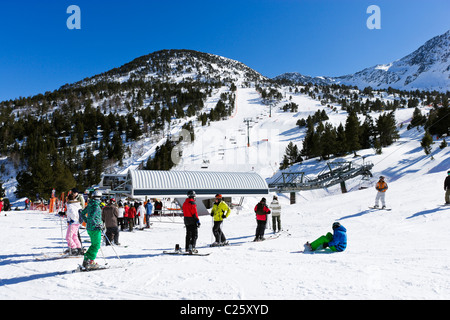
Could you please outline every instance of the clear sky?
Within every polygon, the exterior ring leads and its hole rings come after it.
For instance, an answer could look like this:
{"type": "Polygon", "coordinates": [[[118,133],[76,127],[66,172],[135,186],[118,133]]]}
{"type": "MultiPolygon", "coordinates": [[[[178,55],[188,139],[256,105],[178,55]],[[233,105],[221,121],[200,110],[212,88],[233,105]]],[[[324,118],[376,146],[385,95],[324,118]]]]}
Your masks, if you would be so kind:
{"type": "Polygon", "coordinates": [[[415,50],[426,41],[450,29],[450,0],[444,0],[270,0],[110,0],[106,1],[86,0],[16,0],[12,1],[0,0],[0,101],[52,91],[67,83],[72,83],[122,65],[140,56],[164,49],[189,49],[217,54],[240,61],[268,77],[273,77],[285,72],[295,72],[315,76],[321,75],[334,76],[349,74],[380,63],[386,63],[399,59],[415,50]],[[77,5],[81,10],[81,30],[68,30],[66,23],[70,15],[66,12],[69,5],[77,5]],[[370,5],[377,5],[381,11],[381,29],[368,30],[366,22],[371,15],[365,12],[370,5]]]}

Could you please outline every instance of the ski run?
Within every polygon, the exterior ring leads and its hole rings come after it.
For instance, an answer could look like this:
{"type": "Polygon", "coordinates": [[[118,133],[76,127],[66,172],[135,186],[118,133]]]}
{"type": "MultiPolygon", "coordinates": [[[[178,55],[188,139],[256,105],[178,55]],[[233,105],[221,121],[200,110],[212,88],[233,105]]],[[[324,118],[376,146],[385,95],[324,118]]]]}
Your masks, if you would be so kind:
{"type": "MultiPolygon", "coordinates": [[[[211,248],[213,223],[210,216],[201,216],[197,249],[200,254],[212,254],[198,257],[167,255],[163,251],[173,251],[177,243],[184,249],[185,229],[181,218],[175,222],[153,220],[151,228],[140,232],[120,232],[120,246],[114,247],[121,260],[116,255],[112,247],[102,245],[95,262],[109,268],[96,272],[74,272],[84,257],[65,259],[52,258],[67,249],[65,238],[66,221],[56,215],[34,211],[14,211],[0,214],[0,241],[2,248],[0,255],[0,299],[66,299],[105,299],[206,300],[373,299],[450,299],[450,231],[450,207],[441,206],[444,202],[443,182],[450,167],[450,148],[439,149],[439,143],[433,144],[432,159],[425,155],[420,145],[423,131],[405,129],[414,109],[397,109],[396,118],[401,138],[378,155],[372,150],[363,150],[357,153],[373,163],[373,177],[366,189],[358,190],[362,179],[356,178],[347,182],[348,193],[342,194],[339,186],[323,190],[297,192],[297,204],[290,204],[289,194],[277,194],[282,208],[281,221],[283,230],[277,238],[269,241],[253,242],[256,226],[254,208],[260,197],[246,197],[240,210],[234,209],[221,227],[230,245],[211,248]],[[347,229],[348,243],[345,252],[318,251],[313,254],[302,254],[303,244],[329,232],[334,221],[338,221],[347,229]],[[384,175],[389,186],[386,197],[387,210],[373,210],[376,192],[375,184],[380,175],[384,175]]],[[[210,171],[243,171],[254,170],[265,178],[270,178],[276,171],[289,141],[300,144],[305,133],[296,129],[296,121],[324,108],[319,102],[300,94],[292,94],[292,101],[300,105],[298,113],[287,113],[274,106],[272,119],[267,116],[269,107],[262,104],[256,91],[251,88],[237,90],[237,111],[230,119],[196,129],[197,140],[183,149],[184,162],[177,169],[199,170],[207,157],[210,171]],[[245,160],[232,163],[223,163],[209,156],[219,148],[244,156],[245,160]],[[251,150],[257,150],[255,155],[247,153],[244,118],[261,116],[261,120],[251,128],[251,150]],[[236,145],[229,143],[234,131],[236,145]]],[[[327,164],[312,158],[296,168],[311,174],[320,172],[327,164]]],[[[328,110],[331,123],[345,122],[346,112],[328,110]]],[[[80,230],[84,245],[89,246],[87,232],[80,230]]],[[[353,154],[339,160],[354,161],[353,154]]],[[[267,228],[265,236],[270,238],[274,232],[267,228]]],[[[267,201],[269,205],[273,195],[269,195],[267,201]]]]}

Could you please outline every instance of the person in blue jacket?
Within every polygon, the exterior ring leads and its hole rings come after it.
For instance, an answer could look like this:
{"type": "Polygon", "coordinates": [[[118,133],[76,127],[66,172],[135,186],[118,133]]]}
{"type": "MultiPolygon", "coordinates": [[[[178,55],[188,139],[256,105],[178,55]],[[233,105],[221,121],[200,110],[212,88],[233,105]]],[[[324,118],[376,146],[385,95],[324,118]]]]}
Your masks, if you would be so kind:
{"type": "Polygon", "coordinates": [[[333,234],[328,233],[324,236],[319,237],[318,239],[310,243],[308,241],[304,246],[307,251],[316,251],[316,250],[329,248],[334,252],[341,252],[345,250],[347,246],[347,239],[346,228],[342,226],[339,222],[334,222],[332,226],[333,234]]]}
{"type": "Polygon", "coordinates": [[[150,228],[150,217],[152,213],[153,207],[153,206],[150,199],[146,202],[145,206],[146,212],[146,228],[150,228]]]}

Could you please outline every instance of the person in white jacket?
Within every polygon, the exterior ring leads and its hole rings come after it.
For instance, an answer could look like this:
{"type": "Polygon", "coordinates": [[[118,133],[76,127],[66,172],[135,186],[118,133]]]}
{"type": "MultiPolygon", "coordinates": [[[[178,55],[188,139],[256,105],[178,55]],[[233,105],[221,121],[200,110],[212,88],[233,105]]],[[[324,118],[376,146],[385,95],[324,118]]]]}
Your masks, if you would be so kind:
{"type": "Polygon", "coordinates": [[[139,205],[137,212],[138,213],[136,213],[139,218],[139,230],[144,230],[144,218],[146,214],[146,210],[142,202],[140,202],[139,205]]]}
{"type": "Polygon", "coordinates": [[[80,225],[79,212],[82,208],[80,202],[75,200],[74,194],[69,194],[68,198],[66,215],[67,217],[68,226],[66,236],[66,240],[68,244],[69,249],[68,254],[71,255],[84,255],[81,247],[81,243],[78,237],[78,232],[80,225]]]}
{"type": "Polygon", "coordinates": [[[278,201],[278,200],[277,196],[274,196],[272,201],[269,207],[271,211],[272,215],[272,222],[274,234],[278,230],[279,233],[281,230],[281,207],[278,201]],[[277,227],[278,224],[278,229],[277,227]]]}

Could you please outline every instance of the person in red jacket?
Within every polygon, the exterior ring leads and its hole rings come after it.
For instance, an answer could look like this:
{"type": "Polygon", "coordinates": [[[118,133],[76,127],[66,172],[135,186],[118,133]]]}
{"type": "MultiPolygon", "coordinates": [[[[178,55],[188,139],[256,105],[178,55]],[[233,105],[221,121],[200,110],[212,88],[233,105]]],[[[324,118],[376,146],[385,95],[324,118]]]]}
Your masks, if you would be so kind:
{"type": "Polygon", "coordinates": [[[134,225],[134,220],[136,216],[136,209],[134,205],[130,205],[128,212],[128,218],[129,230],[130,232],[133,231],[134,225]]]}
{"type": "Polygon", "coordinates": [[[196,195],[194,191],[189,191],[187,195],[189,197],[185,201],[182,207],[184,217],[184,221],[186,229],[186,237],[185,246],[186,252],[193,253],[199,252],[195,249],[198,236],[198,229],[200,226],[200,221],[198,216],[197,207],[195,201],[196,195]]]}
{"type": "Polygon", "coordinates": [[[266,227],[267,219],[267,215],[271,213],[270,209],[267,207],[265,198],[262,198],[260,202],[256,205],[254,210],[256,214],[257,224],[256,233],[254,241],[261,241],[265,240],[264,235],[264,234],[266,227]]]}

